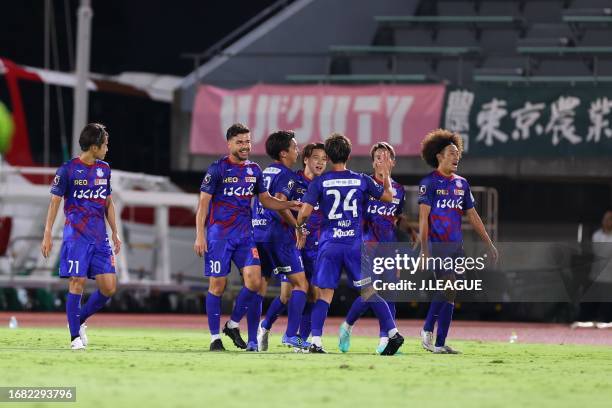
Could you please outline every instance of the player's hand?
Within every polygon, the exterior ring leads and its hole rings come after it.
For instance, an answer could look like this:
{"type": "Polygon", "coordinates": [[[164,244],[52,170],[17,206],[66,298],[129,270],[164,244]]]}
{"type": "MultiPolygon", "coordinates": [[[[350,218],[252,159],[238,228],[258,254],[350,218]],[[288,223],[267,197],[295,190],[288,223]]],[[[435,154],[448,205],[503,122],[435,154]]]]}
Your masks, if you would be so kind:
{"type": "Polygon", "coordinates": [[[113,247],[115,255],[119,254],[119,251],[120,253],[122,243],[117,233],[115,233],[112,235],[113,247]]]}
{"type": "Polygon", "coordinates": [[[205,238],[200,236],[196,238],[194,245],[194,250],[197,255],[201,257],[207,252],[207,243],[205,238]]]}
{"type": "Polygon", "coordinates": [[[499,260],[499,254],[497,248],[491,243],[488,248],[488,251],[491,257],[493,263],[496,264],[499,260]]]}
{"type": "Polygon", "coordinates": [[[381,153],[380,157],[380,161],[375,161],[375,166],[376,170],[381,172],[385,178],[389,176],[391,171],[392,165],[391,159],[388,151],[385,151],[381,153]]]}
{"type": "Polygon", "coordinates": [[[293,201],[289,201],[287,202],[289,206],[288,205],[288,209],[294,211],[298,212],[302,206],[302,202],[294,200],[293,201]]]}
{"type": "Polygon", "coordinates": [[[296,248],[299,250],[303,249],[305,245],[306,239],[306,235],[301,234],[297,234],[296,241],[296,248]]]}
{"type": "Polygon", "coordinates": [[[50,234],[44,234],[44,236],[41,245],[41,252],[44,258],[48,257],[51,251],[52,247],[52,239],[50,234]]]}

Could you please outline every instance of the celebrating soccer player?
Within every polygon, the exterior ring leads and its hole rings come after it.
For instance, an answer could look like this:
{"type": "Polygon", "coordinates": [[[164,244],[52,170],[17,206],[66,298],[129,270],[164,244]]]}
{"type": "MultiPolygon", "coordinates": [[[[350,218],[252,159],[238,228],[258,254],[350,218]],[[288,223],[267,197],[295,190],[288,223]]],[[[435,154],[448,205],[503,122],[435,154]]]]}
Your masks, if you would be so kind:
{"type": "MultiPolygon", "coordinates": [[[[370,197],[364,217],[363,241],[367,243],[375,243],[380,242],[385,243],[397,241],[394,229],[403,210],[405,193],[402,185],[392,180],[393,202],[386,202],[370,197]]],[[[341,352],[348,352],[350,345],[350,339],[353,326],[362,314],[372,305],[368,302],[364,302],[360,295],[353,303],[344,322],[339,327],[339,348],[341,352]]],[[[385,142],[380,142],[373,145],[370,152],[372,161],[372,165],[375,171],[374,179],[377,183],[382,185],[384,175],[381,168],[375,165],[382,162],[382,157],[385,152],[390,156],[392,169],[395,164],[395,150],[391,145],[385,142]]],[[[380,342],[376,350],[379,355],[385,348],[388,342],[387,330],[380,326],[380,342]]],[[[387,302],[394,319],[396,312],[394,302],[387,302]]]]}
{"type": "MultiPolygon", "coordinates": [[[[474,207],[474,200],[467,180],[456,173],[463,149],[463,141],[460,135],[443,129],[438,129],[429,133],[422,142],[422,157],[427,164],[436,169],[421,180],[419,188],[419,231],[422,255],[426,260],[428,256],[439,257],[463,257],[463,243],[461,226],[462,215],[466,214],[470,222],[479,236],[487,245],[493,259],[497,259],[497,251],[485,229],[481,219],[474,207]]],[[[423,348],[434,353],[443,354],[456,354],[460,353],[445,343],[453,315],[455,292],[450,290],[435,294],[430,306],[421,335],[423,348]],[[438,326],[435,342],[433,340],[433,332],[436,321],[438,326]]],[[[456,280],[455,271],[441,269],[433,271],[437,280],[456,280]]]]}
{"type": "MultiPolygon", "coordinates": [[[[310,143],[303,149],[303,163],[304,169],[296,172],[295,177],[295,187],[293,188],[292,199],[300,201],[305,193],[311,181],[316,177],[322,174],[326,167],[327,161],[323,143],[310,143]]],[[[283,274],[283,279],[281,283],[281,294],[274,299],[269,307],[265,317],[259,327],[257,340],[261,350],[268,350],[268,337],[270,329],[280,314],[284,312],[291,295],[292,286],[283,274]]],[[[321,213],[316,206],[308,222],[307,229],[311,232],[306,238],[305,244],[301,251],[302,266],[309,282],[314,272],[321,219],[321,213]]],[[[300,325],[299,336],[305,345],[310,333],[312,308],[314,301],[314,287],[310,285],[306,304],[304,308],[300,325]]],[[[261,221],[254,221],[254,224],[261,224],[261,221]]],[[[264,259],[262,255],[262,264],[264,259]]]]}
{"type": "Polygon", "coordinates": [[[116,226],[114,205],[111,196],[111,170],[108,164],[103,161],[108,150],[108,132],[102,124],[90,123],[84,127],[79,138],[79,144],[82,150],[80,156],[65,163],[57,170],[51,190],[51,199],[47,215],[44,236],[41,246],[42,256],[48,257],[52,248],[52,230],[62,198],[64,198],[64,211],[66,219],[60,256],[60,277],[69,279],[69,290],[66,300],[66,311],[71,340],[71,349],[83,349],[88,343],[85,321],[101,309],[116,291],[115,262],[106,231],[105,216],[111,229],[115,254],[119,253],[121,245],[116,226]],[[89,298],[85,306],[81,308],[81,299],[87,278],[96,280],[98,288],[89,298]]]}
{"type": "MultiPolygon", "coordinates": [[[[261,286],[261,274],[258,250],[252,236],[251,198],[256,195],[263,207],[275,210],[299,209],[300,203],[293,201],[283,201],[271,196],[265,187],[261,168],[255,163],[248,160],[251,149],[250,129],[241,124],[234,124],[225,132],[229,154],[211,164],[201,184],[198,208],[196,215],[196,238],[193,250],[200,256],[205,255],[204,274],[209,278],[209,287],[206,299],[206,308],[211,338],[210,351],[224,351],[220,335],[221,298],[227,283],[227,277],[231,269],[231,260],[240,269],[244,280],[244,286],[239,293],[230,320],[224,324],[223,333],[230,337],[237,348],[246,349],[247,345],[240,336],[239,323],[254,300],[261,286]]],[[[251,351],[256,351],[256,347],[251,347],[251,351]]]]}
{"type": "Polygon", "coordinates": [[[399,334],[387,303],[373,290],[371,277],[362,277],[360,268],[362,235],[362,216],[365,204],[369,197],[386,202],[392,202],[393,194],[390,176],[391,160],[388,153],[383,151],[380,162],[376,163],[376,172],[382,175],[383,185],[378,184],[369,176],[348,170],[346,166],[351,150],[351,143],[345,136],[337,133],[331,135],[325,142],[325,151],[332,164],[332,169],[311,182],[303,199],[303,205],[298,215],[296,230],[299,242],[303,239],[306,232],[306,223],[314,208],[318,204],[323,215],[316,266],[316,272],[312,282],[318,289],[318,299],[313,307],[312,318],[312,343],[309,350],[313,353],[325,353],[321,338],[324,324],[334,291],[338,284],[342,269],[346,270],[351,286],[361,290],[361,296],[369,302],[389,338],[388,343],[381,355],[394,355],[403,343],[403,337],[399,334]]]}

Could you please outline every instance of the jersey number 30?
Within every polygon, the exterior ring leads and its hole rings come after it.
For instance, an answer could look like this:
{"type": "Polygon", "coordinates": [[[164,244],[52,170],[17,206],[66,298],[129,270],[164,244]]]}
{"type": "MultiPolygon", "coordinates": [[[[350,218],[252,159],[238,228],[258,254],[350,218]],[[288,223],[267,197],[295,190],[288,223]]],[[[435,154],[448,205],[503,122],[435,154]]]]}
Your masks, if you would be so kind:
{"type": "MultiPolygon", "coordinates": [[[[339,206],[342,198],[340,191],[336,189],[330,189],[326,191],[326,195],[330,195],[334,196],[334,201],[331,209],[328,215],[328,219],[335,220],[342,218],[342,213],[337,212],[339,206]]],[[[358,216],[357,205],[357,200],[353,198],[353,197],[357,189],[350,189],[348,193],[344,199],[342,211],[345,212],[352,212],[353,219],[358,216]]]]}

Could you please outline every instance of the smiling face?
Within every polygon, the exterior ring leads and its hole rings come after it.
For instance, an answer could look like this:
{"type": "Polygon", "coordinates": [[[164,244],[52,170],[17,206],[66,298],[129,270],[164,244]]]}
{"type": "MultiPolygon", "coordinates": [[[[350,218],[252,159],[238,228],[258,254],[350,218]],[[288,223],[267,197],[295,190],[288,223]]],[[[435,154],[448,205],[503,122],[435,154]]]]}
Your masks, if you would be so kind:
{"type": "Polygon", "coordinates": [[[313,149],[311,155],[304,159],[305,168],[314,176],[319,176],[325,171],[327,164],[327,156],[323,149],[313,149]]]}
{"type": "Polygon", "coordinates": [[[249,155],[251,150],[251,142],[250,133],[242,133],[230,138],[227,142],[229,153],[236,161],[241,162],[248,160],[249,155]]]}
{"type": "Polygon", "coordinates": [[[454,144],[450,144],[444,148],[441,152],[436,155],[439,164],[438,169],[442,173],[447,175],[453,173],[457,171],[459,160],[460,162],[461,155],[458,148],[454,144]]]}

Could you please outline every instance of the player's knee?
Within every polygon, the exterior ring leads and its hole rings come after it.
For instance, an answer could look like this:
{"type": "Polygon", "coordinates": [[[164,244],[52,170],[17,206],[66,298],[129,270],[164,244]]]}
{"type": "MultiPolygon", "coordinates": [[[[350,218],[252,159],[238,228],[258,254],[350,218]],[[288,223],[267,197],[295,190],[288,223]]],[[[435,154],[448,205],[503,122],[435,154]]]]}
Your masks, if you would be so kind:
{"type": "Polygon", "coordinates": [[[447,302],[451,303],[455,303],[454,302],[456,298],[456,291],[452,289],[449,289],[444,291],[444,298],[445,298],[447,302]]]}
{"type": "Polygon", "coordinates": [[[282,291],[279,297],[281,303],[286,304],[288,303],[290,296],[290,294],[283,292],[282,291]]]}
{"type": "Polygon", "coordinates": [[[112,286],[108,287],[100,288],[100,292],[106,297],[112,297],[116,292],[116,286],[112,286]]]}
{"type": "Polygon", "coordinates": [[[71,277],[69,283],[69,291],[72,293],[82,293],[84,290],[86,283],[86,278],[81,278],[71,277]]]}

